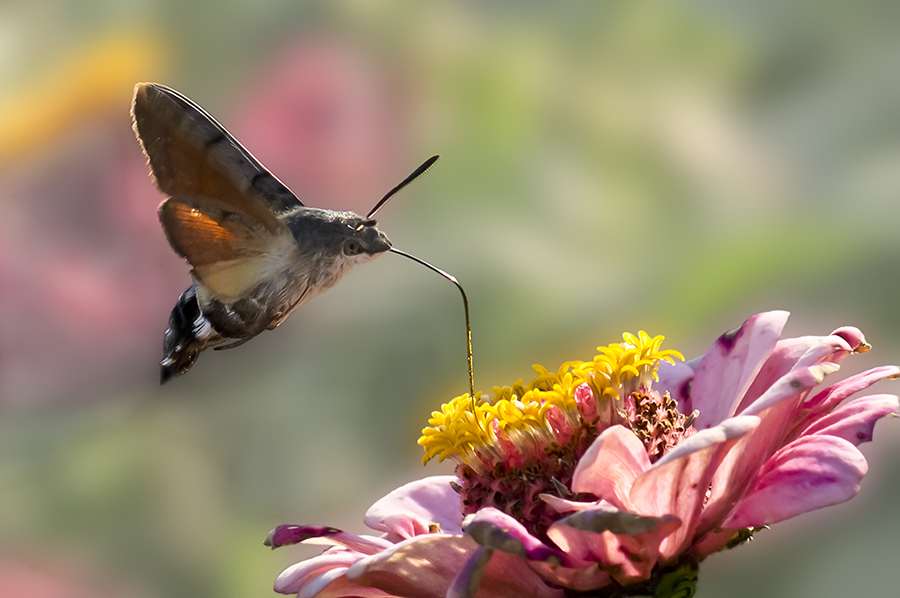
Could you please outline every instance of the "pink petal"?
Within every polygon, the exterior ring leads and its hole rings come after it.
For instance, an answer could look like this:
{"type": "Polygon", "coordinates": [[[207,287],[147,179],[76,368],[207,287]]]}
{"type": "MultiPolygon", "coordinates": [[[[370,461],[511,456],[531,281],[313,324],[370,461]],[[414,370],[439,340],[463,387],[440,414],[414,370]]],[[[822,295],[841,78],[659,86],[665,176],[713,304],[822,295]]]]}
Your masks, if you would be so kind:
{"type": "Polygon", "coordinates": [[[359,586],[346,579],[345,575],[347,568],[343,567],[328,570],[313,577],[307,579],[297,594],[297,598],[374,598],[391,597],[391,595],[377,589],[359,586]]]}
{"type": "Polygon", "coordinates": [[[803,436],[814,435],[827,435],[839,437],[857,446],[861,443],[871,441],[874,428],[876,421],[886,416],[900,417],[900,403],[895,395],[874,395],[857,399],[837,409],[813,424],[803,432],[803,436]]]}
{"type": "MultiPolygon", "coordinates": [[[[594,563],[586,567],[571,568],[552,565],[546,562],[534,561],[528,561],[528,566],[550,584],[578,591],[586,592],[609,585],[612,581],[610,572],[600,569],[600,563],[594,563]]],[[[508,558],[514,558],[499,552],[508,558]]]]}
{"type": "Polygon", "coordinates": [[[750,493],[744,497],[724,523],[725,528],[742,528],[772,524],[812,510],[840,503],[850,499],[859,491],[859,482],[867,471],[867,464],[863,456],[852,444],[841,438],[821,435],[815,435],[802,438],[786,446],[768,461],[756,480],[750,493]]]}
{"type": "Polygon", "coordinates": [[[824,378],[826,374],[840,367],[835,364],[826,363],[791,371],[776,382],[758,399],[741,414],[759,414],[760,423],[756,430],[742,439],[724,458],[713,477],[708,501],[704,508],[698,529],[701,534],[706,533],[718,525],[745,493],[768,458],[783,446],[788,428],[796,416],[803,397],[824,378]]]}
{"type": "Polygon", "coordinates": [[[274,590],[279,593],[286,594],[296,594],[307,579],[335,568],[346,568],[365,556],[351,551],[340,550],[325,553],[297,563],[284,570],[275,581],[274,590]]]}
{"type": "Polygon", "coordinates": [[[557,564],[567,565],[568,560],[565,554],[561,553],[558,549],[547,546],[528,531],[519,521],[507,514],[493,507],[485,507],[465,519],[463,525],[464,533],[474,539],[479,545],[489,549],[498,550],[524,559],[536,561],[546,561],[557,564]]]}
{"type": "Polygon", "coordinates": [[[742,415],[757,415],[777,405],[787,408],[791,411],[799,411],[799,403],[795,404],[784,400],[807,392],[823,381],[826,376],[839,370],[840,366],[832,363],[824,363],[816,365],[793,370],[770,386],[758,399],[741,412],[742,415]]]}
{"type": "Polygon", "coordinates": [[[700,360],[695,360],[687,363],[679,361],[673,363],[661,362],[658,368],[658,381],[653,384],[653,388],[658,390],[662,394],[669,391],[670,398],[678,402],[679,408],[682,413],[690,413],[694,409],[691,397],[691,386],[694,376],[694,367],[700,360]]]}
{"type": "Polygon", "coordinates": [[[844,327],[836,330],[827,336],[808,336],[779,340],[773,353],[763,366],[738,408],[739,413],[766,391],[770,385],[793,369],[813,365],[825,361],[838,363],[851,352],[865,344],[862,332],[853,327],[844,327]]]}
{"type": "Polygon", "coordinates": [[[852,353],[853,349],[842,336],[831,335],[822,338],[808,349],[800,358],[794,367],[806,367],[824,362],[839,363],[848,355],[852,353]]]}
{"type": "MultiPolygon", "coordinates": [[[[558,497],[554,495],[542,493],[537,496],[546,503],[552,512],[557,513],[564,513],[581,510],[597,506],[598,502],[588,502],[574,501],[558,497]]],[[[602,500],[599,503],[609,504],[602,500]]]]}
{"type": "Polygon", "coordinates": [[[463,569],[451,583],[451,585],[446,594],[446,598],[473,598],[479,588],[485,569],[493,554],[493,550],[480,546],[472,555],[466,563],[463,569]]]}
{"type": "Polygon", "coordinates": [[[611,572],[618,582],[625,584],[648,578],[659,557],[659,548],[662,540],[682,524],[676,516],[653,517],[643,516],[616,509],[610,505],[582,510],[554,523],[547,532],[549,537],[570,556],[576,565],[585,566],[593,562],[598,562],[611,572]]]}
{"type": "Polygon", "coordinates": [[[394,594],[390,594],[380,589],[362,586],[356,584],[348,580],[345,575],[341,575],[332,580],[329,579],[329,575],[325,574],[317,584],[309,586],[309,591],[305,585],[298,594],[298,598],[305,598],[312,595],[316,598],[398,598],[394,594]],[[330,583],[325,584],[326,580],[330,583]]]}
{"type": "Polygon", "coordinates": [[[455,476],[432,476],[408,483],[385,496],[370,507],[364,518],[364,523],[371,528],[380,531],[397,534],[401,539],[429,533],[429,523],[438,523],[444,533],[461,534],[462,513],[460,497],[449,484],[458,480],[455,476]]]}
{"type": "Polygon", "coordinates": [[[635,480],[630,497],[638,512],[655,516],[674,515],[681,520],[682,526],[664,541],[660,552],[664,560],[680,553],[693,537],[710,482],[722,456],[733,444],[756,428],[761,420],[752,416],[739,416],[727,420],[715,427],[700,431],[680,443],[676,448],[661,459],[649,470],[635,480]]]}
{"type": "Polygon", "coordinates": [[[895,378],[900,376],[900,369],[896,366],[881,366],[844,379],[834,384],[805,402],[803,406],[808,412],[804,417],[806,423],[813,421],[823,414],[833,410],[836,406],[852,395],[867,388],[876,382],[885,378],[895,378]]]}
{"type": "Polygon", "coordinates": [[[741,400],[762,366],[773,350],[789,315],[786,311],[772,311],[751,316],[739,329],[722,335],[702,358],[697,366],[691,388],[691,406],[701,412],[694,426],[698,429],[708,428],[733,415],[741,400]]]}
{"type": "Polygon", "coordinates": [[[281,525],[272,530],[263,544],[273,549],[288,545],[301,543],[339,545],[364,554],[373,554],[394,544],[382,538],[350,534],[339,529],[322,526],[309,526],[281,525]]]}
{"type": "MultiPolygon", "coordinates": [[[[378,554],[366,557],[354,564],[347,573],[347,578],[358,584],[377,588],[399,596],[425,598],[442,598],[478,548],[477,544],[469,537],[443,534],[428,534],[408,539],[378,554]]],[[[485,570],[480,586],[480,592],[492,598],[518,598],[522,596],[533,596],[537,598],[562,598],[562,592],[550,588],[530,569],[524,560],[495,551],[485,570]]]]}
{"type": "Polygon", "coordinates": [[[582,383],[574,390],[574,399],[580,415],[586,421],[593,421],[598,418],[597,405],[590,387],[587,383],[582,383]]]}
{"type": "Polygon", "coordinates": [[[451,583],[478,545],[468,537],[443,534],[418,535],[403,541],[380,553],[362,558],[346,572],[348,579],[360,585],[378,588],[390,593],[402,596],[443,597],[451,583]]]}
{"type": "Polygon", "coordinates": [[[831,333],[831,336],[838,336],[844,339],[851,348],[852,351],[857,351],[860,347],[864,348],[857,352],[863,353],[867,352],[871,347],[867,343],[863,334],[858,328],[850,326],[846,326],[837,329],[831,333]]]}
{"type": "Polygon", "coordinates": [[[573,474],[572,491],[578,493],[590,493],[601,499],[607,500],[620,508],[631,510],[630,491],[635,479],[650,468],[649,459],[642,443],[628,428],[620,425],[613,425],[603,431],[587,450],[580,460],[573,474]]]}
{"type": "Polygon", "coordinates": [[[525,561],[500,551],[495,551],[487,565],[480,586],[483,596],[502,598],[508,596],[535,598],[564,598],[564,590],[552,588],[533,570],[534,566],[541,566],[558,570],[566,569],[543,561],[528,561],[527,564],[533,567],[522,566],[525,561]]]}

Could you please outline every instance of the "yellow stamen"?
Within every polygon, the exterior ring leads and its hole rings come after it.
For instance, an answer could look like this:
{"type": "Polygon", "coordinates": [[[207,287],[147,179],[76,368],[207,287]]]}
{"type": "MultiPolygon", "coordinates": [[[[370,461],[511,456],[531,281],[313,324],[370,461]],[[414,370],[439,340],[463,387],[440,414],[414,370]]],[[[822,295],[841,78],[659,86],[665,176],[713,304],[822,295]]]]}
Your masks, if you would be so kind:
{"type": "Polygon", "coordinates": [[[450,455],[468,463],[478,452],[490,457],[501,437],[506,440],[538,437],[548,426],[546,418],[548,412],[555,407],[569,417],[578,417],[575,389],[585,382],[589,384],[596,398],[608,397],[619,400],[642,386],[649,388],[652,381],[657,380],[658,361],[683,360],[682,354],[673,350],[659,350],[664,336],[651,337],[642,330],[637,336],[627,333],[623,335],[624,342],[598,347],[599,354],[591,362],[567,361],[554,374],[539,365],[533,366],[537,375],[526,387],[520,380],[510,387],[494,387],[494,399],[486,400],[479,391],[473,399],[467,394],[455,398],[433,413],[418,442],[425,450],[423,464],[436,456],[441,462],[450,455]]]}

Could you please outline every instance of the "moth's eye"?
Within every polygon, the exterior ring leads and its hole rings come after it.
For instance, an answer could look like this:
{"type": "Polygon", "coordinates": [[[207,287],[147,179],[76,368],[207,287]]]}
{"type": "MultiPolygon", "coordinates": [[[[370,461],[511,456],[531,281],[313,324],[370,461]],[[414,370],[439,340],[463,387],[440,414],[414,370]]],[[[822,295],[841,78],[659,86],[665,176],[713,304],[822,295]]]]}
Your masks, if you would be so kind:
{"type": "Polygon", "coordinates": [[[362,252],[362,248],[359,242],[354,240],[350,240],[345,244],[344,249],[344,253],[349,256],[357,255],[362,252]]]}

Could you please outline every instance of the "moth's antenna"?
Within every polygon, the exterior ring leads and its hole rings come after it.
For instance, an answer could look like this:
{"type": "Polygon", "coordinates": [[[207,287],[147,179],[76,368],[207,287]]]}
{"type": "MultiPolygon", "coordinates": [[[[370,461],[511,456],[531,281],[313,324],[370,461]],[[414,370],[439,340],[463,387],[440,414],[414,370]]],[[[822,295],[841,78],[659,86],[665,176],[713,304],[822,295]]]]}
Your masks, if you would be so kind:
{"type": "MultiPolygon", "coordinates": [[[[390,251],[414,261],[434,271],[452,282],[459,290],[463,300],[465,315],[467,334],[467,351],[468,363],[469,385],[470,396],[473,404],[473,415],[476,419],[477,424],[477,415],[474,408],[475,404],[474,378],[473,367],[473,357],[470,322],[467,296],[463,288],[456,278],[448,273],[432,265],[417,257],[392,247],[390,251]]],[[[437,157],[437,155],[425,164],[429,166],[437,157]]],[[[424,171],[420,166],[420,170],[424,171]]]]}
{"type": "MultiPolygon", "coordinates": [[[[428,159],[411,174],[400,183],[388,192],[370,211],[365,219],[371,219],[391,197],[422,175],[440,158],[437,154],[428,159]]],[[[408,254],[404,254],[411,258],[408,254]]]]}

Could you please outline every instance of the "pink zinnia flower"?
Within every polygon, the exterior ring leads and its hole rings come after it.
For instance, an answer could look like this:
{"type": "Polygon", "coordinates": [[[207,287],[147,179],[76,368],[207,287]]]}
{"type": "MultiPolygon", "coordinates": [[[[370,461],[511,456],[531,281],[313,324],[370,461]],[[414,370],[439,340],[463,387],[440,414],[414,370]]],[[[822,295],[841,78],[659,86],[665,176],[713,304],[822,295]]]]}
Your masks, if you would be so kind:
{"type": "Polygon", "coordinates": [[[900,367],[881,366],[813,392],[847,355],[870,350],[858,328],[843,327],[826,336],[779,340],[788,313],[770,312],[753,316],[738,329],[721,336],[704,356],[683,364],[677,352],[659,350],[663,337],[624,335],[625,342],[603,347],[592,362],[567,362],[555,374],[537,366],[538,377],[528,385],[495,388],[493,398],[458,396],[434,413],[419,442],[426,450],[425,460],[450,457],[458,462],[457,475],[431,477],[407,484],[375,503],[363,521],[381,536],[359,536],[328,527],[280,525],[266,540],[272,548],[304,541],[331,544],[324,553],[286,569],[275,583],[276,592],[301,596],[507,596],[564,597],[568,590],[590,592],[592,596],[691,596],[700,560],[714,552],[741,543],[762,527],[809,511],[848,500],[857,493],[868,465],[856,446],[870,439],[877,419],[900,415],[897,396],[873,395],[841,403],[881,378],[900,376],[900,367]]]}

